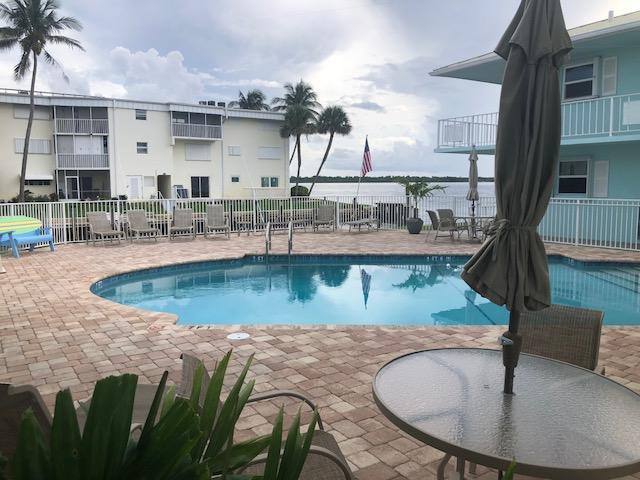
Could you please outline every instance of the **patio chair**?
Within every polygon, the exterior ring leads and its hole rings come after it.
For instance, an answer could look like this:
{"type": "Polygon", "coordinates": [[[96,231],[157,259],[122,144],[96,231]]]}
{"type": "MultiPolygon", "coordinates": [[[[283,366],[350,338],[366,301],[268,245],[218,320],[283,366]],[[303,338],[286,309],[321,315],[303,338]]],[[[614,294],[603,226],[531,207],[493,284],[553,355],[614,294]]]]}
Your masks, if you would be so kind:
{"type": "Polygon", "coordinates": [[[437,209],[438,216],[440,220],[440,222],[449,228],[458,233],[458,239],[463,231],[469,232],[469,226],[467,220],[463,218],[456,217],[454,211],[451,209],[437,209]]]}
{"type": "Polygon", "coordinates": [[[169,238],[171,240],[176,237],[182,235],[186,235],[191,236],[194,240],[196,235],[195,230],[193,209],[187,208],[180,209],[176,208],[173,215],[173,225],[170,227],[169,238]]]}
{"type": "Polygon", "coordinates": [[[314,216],[312,222],[313,231],[318,231],[320,227],[325,226],[329,227],[335,231],[336,227],[336,211],[334,205],[321,205],[314,211],[314,216]]]}
{"type": "MultiPolygon", "coordinates": [[[[459,239],[462,227],[456,224],[455,220],[452,221],[450,218],[443,218],[434,211],[430,210],[426,210],[432,225],[432,229],[435,233],[434,242],[440,237],[450,237],[452,240],[456,231],[459,239]]],[[[428,235],[424,242],[428,241],[428,235]]]]}
{"type": "Polygon", "coordinates": [[[129,231],[131,232],[130,239],[132,243],[134,238],[140,239],[145,237],[149,239],[153,238],[157,243],[157,238],[159,233],[158,229],[150,226],[144,210],[140,209],[141,210],[131,210],[127,212],[127,216],[129,225],[129,231]]]}
{"type": "Polygon", "coordinates": [[[223,205],[207,205],[206,212],[206,221],[204,229],[204,234],[205,238],[208,238],[208,234],[211,232],[215,235],[216,232],[222,232],[228,239],[230,236],[230,228],[227,216],[225,214],[223,205]]]}
{"type": "Polygon", "coordinates": [[[111,243],[114,238],[118,240],[118,244],[124,236],[124,232],[114,229],[107,215],[107,212],[101,211],[97,211],[93,212],[86,212],[87,220],[89,224],[89,235],[86,241],[92,240],[94,245],[95,245],[97,239],[101,239],[104,245],[106,239],[109,239],[111,243]]]}
{"type": "Polygon", "coordinates": [[[601,334],[604,314],[600,311],[560,305],[552,305],[544,310],[521,312],[520,323],[519,333],[523,336],[522,352],[529,353],[561,361],[595,371],[597,367],[601,334]]]}
{"type": "MultiPolygon", "coordinates": [[[[299,480],[353,480],[353,475],[348,464],[333,435],[325,431],[322,420],[318,417],[318,428],[315,432],[310,450],[299,480]]],[[[183,364],[181,383],[176,390],[176,395],[188,397],[191,393],[193,382],[197,368],[203,364],[200,359],[184,352],[181,356],[183,364]]],[[[313,410],[317,410],[315,404],[299,392],[284,390],[274,390],[252,395],[246,403],[250,404],[271,399],[285,397],[299,399],[313,410]]],[[[237,473],[258,475],[262,472],[266,463],[266,454],[261,454],[247,468],[237,473]]],[[[210,378],[205,367],[200,398],[203,403],[210,378]]]]}

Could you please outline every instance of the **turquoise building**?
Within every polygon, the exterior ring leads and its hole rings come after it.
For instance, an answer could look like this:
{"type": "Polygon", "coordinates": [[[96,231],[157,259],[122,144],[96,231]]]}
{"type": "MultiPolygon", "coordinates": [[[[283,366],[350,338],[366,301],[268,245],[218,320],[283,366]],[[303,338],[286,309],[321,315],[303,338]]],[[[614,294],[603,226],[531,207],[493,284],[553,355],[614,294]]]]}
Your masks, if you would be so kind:
{"type": "MultiPolygon", "coordinates": [[[[608,19],[568,30],[574,45],[570,61],[560,72],[562,98],[562,134],[560,160],[554,186],[554,199],[540,232],[559,241],[638,249],[640,200],[640,11],[626,15],[614,16],[611,11],[608,19]]],[[[436,152],[468,154],[474,145],[479,153],[494,155],[498,112],[439,120],[436,152]]],[[[497,84],[501,84],[505,62],[493,52],[439,68],[431,72],[432,76],[457,78],[497,84]]]]}

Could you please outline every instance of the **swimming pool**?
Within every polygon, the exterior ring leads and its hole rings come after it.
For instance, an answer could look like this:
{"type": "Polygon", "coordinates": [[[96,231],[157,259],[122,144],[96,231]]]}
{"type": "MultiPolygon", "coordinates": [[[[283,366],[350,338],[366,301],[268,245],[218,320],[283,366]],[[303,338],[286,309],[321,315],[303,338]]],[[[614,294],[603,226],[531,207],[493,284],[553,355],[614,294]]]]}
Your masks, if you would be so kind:
{"type": "MultiPolygon", "coordinates": [[[[106,299],[143,309],[177,314],[179,325],[232,324],[278,324],[295,325],[318,324],[375,325],[505,325],[509,319],[506,309],[492,304],[472,291],[460,277],[462,267],[468,258],[456,256],[291,256],[271,256],[267,264],[264,257],[251,256],[240,260],[193,263],[152,269],[115,276],[97,282],[91,288],[92,292],[106,299]]],[[[605,323],[612,325],[640,325],[640,265],[611,263],[584,263],[561,257],[549,257],[553,303],[600,309],[605,312],[605,323]]]]}

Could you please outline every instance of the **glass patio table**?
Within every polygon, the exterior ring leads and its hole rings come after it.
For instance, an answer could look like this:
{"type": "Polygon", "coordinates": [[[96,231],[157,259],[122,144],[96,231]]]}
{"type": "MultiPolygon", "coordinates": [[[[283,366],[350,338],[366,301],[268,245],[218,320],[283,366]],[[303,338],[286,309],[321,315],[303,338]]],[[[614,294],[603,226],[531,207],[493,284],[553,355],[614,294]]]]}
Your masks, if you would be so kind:
{"type": "Polygon", "coordinates": [[[390,361],[379,370],[373,382],[374,399],[384,415],[405,433],[447,454],[438,472],[438,478],[444,478],[444,465],[451,456],[458,458],[457,471],[460,479],[464,479],[465,461],[505,471],[514,459],[517,473],[542,478],[569,480],[589,480],[617,478],[640,471],[640,396],[629,389],[594,372],[565,363],[532,355],[522,354],[516,371],[515,396],[502,393],[504,373],[501,350],[471,349],[428,350],[408,354],[390,361]]]}

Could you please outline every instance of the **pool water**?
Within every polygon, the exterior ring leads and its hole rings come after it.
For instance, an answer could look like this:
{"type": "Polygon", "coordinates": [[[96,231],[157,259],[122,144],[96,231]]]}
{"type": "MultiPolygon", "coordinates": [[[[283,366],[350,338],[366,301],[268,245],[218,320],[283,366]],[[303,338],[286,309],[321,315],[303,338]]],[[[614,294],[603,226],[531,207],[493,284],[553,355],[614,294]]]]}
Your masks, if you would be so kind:
{"type": "MultiPolygon", "coordinates": [[[[505,325],[509,314],[504,308],[493,305],[470,289],[459,276],[467,258],[452,256],[299,256],[286,257],[272,256],[267,263],[263,257],[248,257],[242,260],[195,263],[140,271],[108,278],[98,282],[90,288],[95,294],[115,302],[148,310],[177,314],[180,325],[231,324],[276,324],[293,325],[316,324],[373,325],[505,325]]],[[[560,257],[549,257],[553,303],[598,309],[605,312],[605,323],[613,325],[640,325],[640,264],[584,263],[560,257]]]]}

